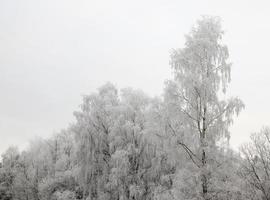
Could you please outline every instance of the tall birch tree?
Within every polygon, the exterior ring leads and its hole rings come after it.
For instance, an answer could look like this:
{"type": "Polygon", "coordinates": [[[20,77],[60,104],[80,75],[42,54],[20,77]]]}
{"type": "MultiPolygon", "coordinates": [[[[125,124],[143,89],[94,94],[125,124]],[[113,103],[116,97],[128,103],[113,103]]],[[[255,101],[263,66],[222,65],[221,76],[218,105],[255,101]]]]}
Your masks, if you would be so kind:
{"type": "Polygon", "coordinates": [[[180,117],[178,121],[168,121],[168,126],[170,130],[177,138],[177,142],[185,151],[198,170],[201,189],[199,193],[200,198],[207,200],[211,196],[209,188],[210,187],[211,167],[215,164],[217,168],[219,163],[215,162],[216,157],[215,152],[218,148],[218,143],[223,139],[230,139],[230,134],[228,128],[232,123],[234,114],[238,114],[245,106],[239,98],[233,98],[225,99],[220,96],[226,96],[226,90],[231,78],[231,64],[228,60],[229,54],[227,46],[222,43],[223,32],[219,18],[215,17],[202,17],[192,29],[186,37],[185,47],[175,50],[171,55],[171,66],[173,70],[174,79],[167,82],[166,95],[169,99],[167,103],[173,108],[173,112],[179,113],[180,117]],[[183,135],[188,135],[193,142],[185,143],[183,139],[183,135]]]}

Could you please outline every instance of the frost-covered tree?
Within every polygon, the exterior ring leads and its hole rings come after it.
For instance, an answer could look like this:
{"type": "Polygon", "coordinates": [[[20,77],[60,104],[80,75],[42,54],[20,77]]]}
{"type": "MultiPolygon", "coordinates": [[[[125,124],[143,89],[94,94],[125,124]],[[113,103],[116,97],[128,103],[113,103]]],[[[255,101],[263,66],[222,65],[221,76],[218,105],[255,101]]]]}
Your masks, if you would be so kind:
{"type": "Polygon", "coordinates": [[[111,84],[106,84],[99,89],[97,93],[86,95],[81,106],[81,110],[75,113],[77,121],[71,128],[76,136],[77,155],[74,162],[74,168],[77,173],[78,180],[83,190],[83,198],[88,199],[152,199],[157,187],[167,187],[166,185],[171,185],[171,179],[167,176],[167,183],[165,180],[166,175],[173,173],[173,167],[166,162],[166,156],[161,151],[157,151],[156,143],[152,141],[149,133],[152,128],[148,122],[148,115],[151,105],[151,99],[141,91],[128,88],[121,90],[121,95],[118,95],[117,89],[111,84]]]}
{"type": "Polygon", "coordinates": [[[175,135],[177,139],[177,143],[183,148],[193,163],[198,174],[198,178],[194,181],[201,186],[198,198],[206,199],[210,199],[213,187],[211,176],[213,170],[219,166],[216,159],[217,155],[218,143],[225,138],[230,139],[228,128],[233,121],[233,115],[239,113],[244,106],[241,100],[237,98],[231,98],[227,100],[220,98],[225,95],[230,78],[231,64],[228,60],[229,55],[227,47],[222,42],[223,31],[218,17],[202,17],[192,29],[190,33],[186,37],[185,48],[174,50],[171,56],[171,64],[174,75],[174,79],[167,82],[165,100],[170,110],[174,113],[174,117],[168,120],[168,126],[169,132],[175,135]]]}
{"type": "Polygon", "coordinates": [[[110,83],[108,83],[99,88],[98,93],[96,93],[84,96],[82,105],[81,106],[81,110],[74,113],[77,121],[73,126],[72,129],[76,136],[77,154],[77,161],[79,182],[83,189],[83,194],[84,198],[95,199],[102,193],[106,192],[105,185],[109,177],[110,160],[111,156],[110,152],[109,139],[114,122],[115,116],[115,110],[118,104],[118,96],[117,89],[110,83]]]}
{"type": "Polygon", "coordinates": [[[244,161],[242,163],[240,174],[243,179],[247,184],[248,192],[250,196],[254,196],[254,200],[256,198],[268,200],[270,199],[270,128],[264,128],[259,132],[251,135],[251,142],[244,144],[241,148],[241,152],[244,157],[244,161]]]}
{"type": "Polygon", "coordinates": [[[2,161],[0,169],[0,200],[11,200],[14,198],[14,194],[15,192],[13,187],[16,175],[16,167],[18,163],[19,157],[19,152],[17,147],[12,146],[8,148],[5,153],[2,154],[2,161]]]}
{"type": "Polygon", "coordinates": [[[158,149],[157,143],[153,141],[150,133],[153,129],[149,121],[149,115],[152,111],[152,99],[139,90],[134,90],[130,88],[126,88],[121,91],[121,100],[119,105],[118,114],[112,134],[110,146],[111,147],[112,157],[111,163],[112,167],[110,175],[110,186],[114,195],[112,199],[121,199],[146,200],[154,199],[154,196],[159,192],[172,186],[172,181],[171,176],[176,168],[167,161],[167,155],[158,149]]]}

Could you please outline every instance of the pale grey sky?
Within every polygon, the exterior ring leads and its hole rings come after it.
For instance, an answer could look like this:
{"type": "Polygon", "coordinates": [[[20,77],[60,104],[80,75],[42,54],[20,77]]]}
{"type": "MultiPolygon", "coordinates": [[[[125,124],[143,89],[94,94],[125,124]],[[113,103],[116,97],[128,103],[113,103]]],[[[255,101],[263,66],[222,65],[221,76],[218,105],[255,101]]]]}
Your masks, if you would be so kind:
{"type": "Polygon", "coordinates": [[[128,86],[142,89],[150,95],[160,95],[163,89],[164,80],[170,78],[169,53],[172,48],[183,47],[184,34],[188,33],[191,27],[201,15],[219,15],[223,20],[223,26],[226,32],[224,39],[229,48],[233,65],[230,93],[238,96],[246,103],[246,108],[236,120],[232,128],[232,146],[236,148],[239,144],[248,139],[250,133],[258,130],[264,125],[270,125],[270,96],[268,89],[270,82],[270,61],[269,57],[270,37],[269,9],[270,5],[268,1],[228,0],[192,0],[188,1],[174,0],[139,0],[133,1],[122,0],[0,0],[0,133],[0,154],[10,145],[18,145],[21,149],[27,146],[28,141],[37,136],[47,137],[65,127],[74,120],[72,112],[77,109],[81,101],[81,95],[92,92],[105,82],[110,81],[120,88],[128,86]]]}

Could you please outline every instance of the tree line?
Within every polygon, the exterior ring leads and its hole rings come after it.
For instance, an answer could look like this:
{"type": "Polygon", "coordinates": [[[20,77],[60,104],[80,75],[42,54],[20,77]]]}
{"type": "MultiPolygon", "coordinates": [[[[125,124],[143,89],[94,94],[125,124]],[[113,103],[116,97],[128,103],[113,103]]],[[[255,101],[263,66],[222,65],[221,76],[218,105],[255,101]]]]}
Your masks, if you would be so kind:
{"type": "Polygon", "coordinates": [[[186,40],[183,48],[172,50],[170,62],[174,78],[166,81],[162,97],[151,97],[140,90],[129,88],[118,90],[112,83],[106,83],[95,92],[84,96],[79,110],[74,112],[75,121],[66,128],[48,139],[37,139],[31,142],[26,150],[19,152],[17,147],[11,146],[2,155],[2,161],[0,165],[0,200],[157,200],[270,200],[270,129],[264,128],[259,132],[252,135],[249,143],[242,145],[239,152],[232,150],[229,145],[230,134],[229,129],[235,118],[244,108],[244,103],[237,97],[225,98],[228,85],[230,81],[231,65],[227,46],[221,41],[224,33],[219,17],[202,17],[192,28],[189,34],[185,36],[186,40]]]}

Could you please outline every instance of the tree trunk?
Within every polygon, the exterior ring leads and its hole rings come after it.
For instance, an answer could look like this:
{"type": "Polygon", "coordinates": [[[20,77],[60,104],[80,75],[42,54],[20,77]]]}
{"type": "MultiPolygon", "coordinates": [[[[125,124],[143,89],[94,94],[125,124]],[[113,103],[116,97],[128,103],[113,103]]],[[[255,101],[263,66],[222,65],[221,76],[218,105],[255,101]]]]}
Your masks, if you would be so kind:
{"type": "Polygon", "coordinates": [[[207,198],[208,189],[207,182],[207,177],[205,169],[206,165],[206,156],[204,148],[203,147],[202,154],[202,172],[201,174],[202,178],[201,176],[202,186],[202,194],[204,199],[206,200],[207,198]]]}
{"type": "Polygon", "coordinates": [[[203,114],[203,125],[201,135],[200,142],[202,153],[201,161],[202,163],[201,171],[202,191],[202,195],[204,200],[207,200],[208,198],[208,183],[206,164],[206,153],[205,149],[207,145],[205,140],[206,140],[206,110],[206,105],[204,105],[203,114]]]}

